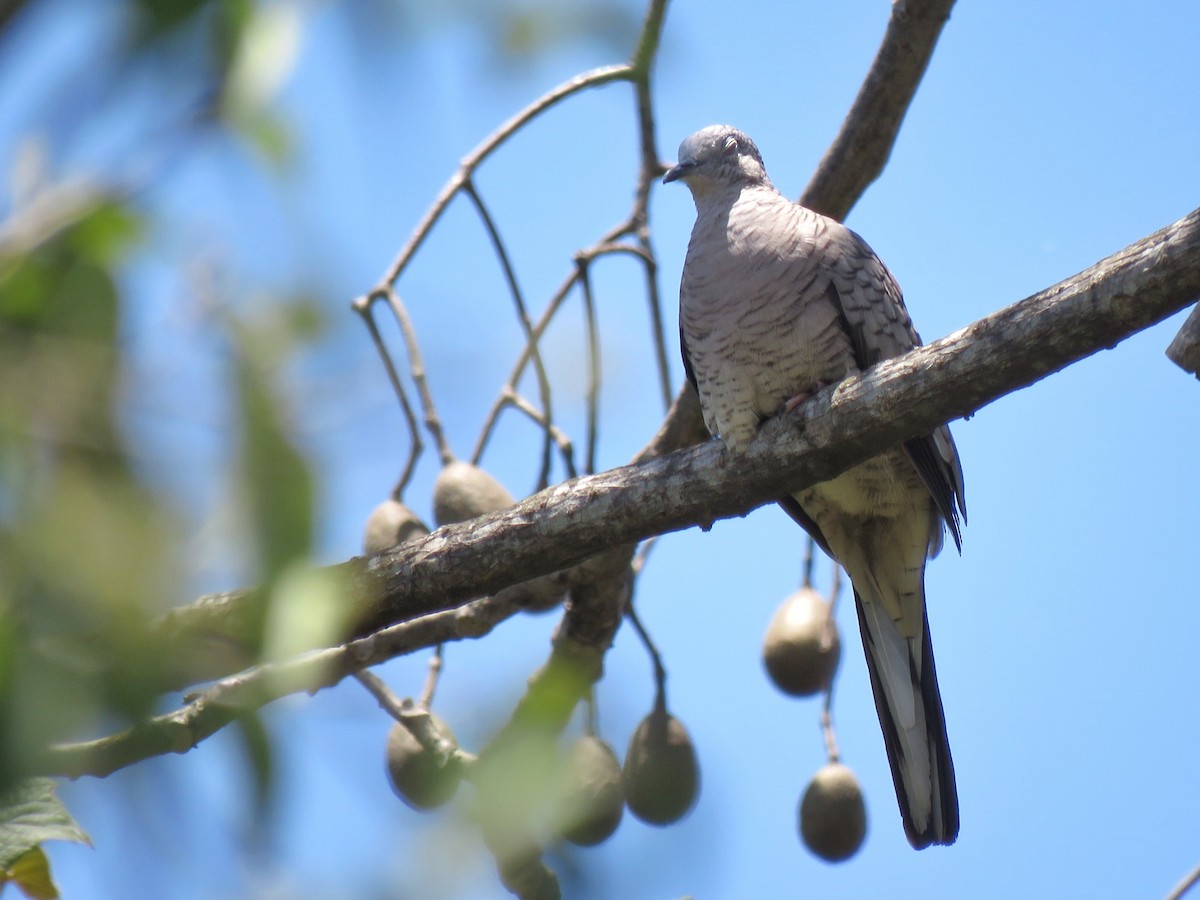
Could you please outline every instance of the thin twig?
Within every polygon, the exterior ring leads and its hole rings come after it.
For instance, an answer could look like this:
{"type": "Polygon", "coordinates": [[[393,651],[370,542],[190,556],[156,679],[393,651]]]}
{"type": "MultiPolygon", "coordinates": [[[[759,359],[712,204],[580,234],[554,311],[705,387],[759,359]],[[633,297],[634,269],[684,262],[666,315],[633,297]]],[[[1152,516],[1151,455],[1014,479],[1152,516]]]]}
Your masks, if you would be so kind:
{"type": "Polygon", "coordinates": [[[625,614],[633,626],[652,662],[656,686],[656,696],[665,696],[667,673],[660,654],[655,644],[640,619],[636,611],[632,598],[626,607],[625,614]]]}
{"type": "Polygon", "coordinates": [[[635,69],[628,65],[612,65],[598,68],[578,75],[550,91],[527,106],[500,126],[461,161],[459,168],[442,189],[374,291],[355,302],[370,302],[375,296],[380,296],[384,288],[395,283],[455,195],[471,177],[479,165],[526,124],[551,107],[578,92],[618,81],[629,81],[635,76],[635,69]]]}
{"type": "Polygon", "coordinates": [[[409,433],[409,454],[392,493],[393,498],[400,501],[411,478],[424,447],[416,417],[406,391],[383,341],[374,318],[373,307],[369,305],[355,306],[355,311],[361,316],[370,334],[379,356],[383,363],[389,379],[400,405],[409,433]]]}
{"type": "Polygon", "coordinates": [[[347,676],[387,660],[446,641],[481,638],[524,608],[510,596],[499,595],[481,599],[457,609],[446,610],[395,625],[345,644],[276,663],[266,663],[242,673],[217,681],[177,710],[153,718],[114,735],[80,743],[51,745],[38,761],[37,773],[75,778],[87,775],[101,777],[153,756],[186,752],[246,712],[291,693],[312,692],[334,685],[347,676]]]}
{"type": "Polygon", "coordinates": [[[427,709],[432,707],[434,697],[443,667],[444,659],[444,645],[439,643],[430,658],[428,665],[426,678],[419,701],[419,705],[427,709]]]}
{"type": "Polygon", "coordinates": [[[836,763],[840,762],[840,750],[836,737],[836,732],[833,724],[832,709],[833,686],[831,677],[829,685],[825,689],[820,720],[820,725],[826,750],[827,762],[836,763]]]}
{"type": "Polygon", "coordinates": [[[577,255],[576,259],[582,296],[587,337],[588,367],[586,414],[586,454],[585,471],[590,474],[596,472],[596,458],[599,412],[599,400],[602,377],[601,365],[599,331],[591,285],[588,260],[582,255],[577,255]]]}
{"type": "MultiPolygon", "coordinates": [[[[462,188],[473,203],[485,227],[502,267],[517,313],[518,321],[525,336],[527,351],[533,363],[543,412],[544,432],[541,469],[537,484],[539,490],[548,484],[551,460],[553,416],[551,401],[551,388],[521,290],[506,246],[487,207],[471,179],[467,179],[462,188]]],[[[471,459],[474,464],[479,464],[491,431],[489,427],[481,432],[471,459]]],[[[517,384],[510,385],[515,392],[517,384]]]]}
{"type": "MultiPolygon", "coordinates": [[[[542,413],[521,395],[512,390],[511,386],[506,386],[498,402],[497,410],[510,406],[520,411],[540,427],[548,431],[559,449],[568,478],[575,478],[578,473],[575,466],[573,452],[573,444],[570,439],[558,426],[548,423],[542,413]]],[[[539,490],[547,485],[539,485],[539,490]]]]}
{"type": "Polygon", "coordinates": [[[1193,887],[1200,882],[1200,866],[1196,866],[1181,882],[1175,886],[1164,900],[1179,900],[1193,887]]]}
{"type": "Polygon", "coordinates": [[[645,255],[646,265],[647,299],[649,303],[656,362],[665,410],[671,408],[673,393],[671,389],[665,329],[657,275],[657,258],[654,252],[649,221],[649,198],[651,190],[665,170],[657,148],[651,86],[652,67],[656,59],[666,11],[666,0],[654,0],[648,7],[639,44],[635,51],[633,62],[636,72],[634,79],[638,123],[640,164],[632,217],[633,231],[645,255]]]}
{"type": "Polygon", "coordinates": [[[398,323],[406,349],[409,363],[410,375],[415,386],[421,403],[425,424],[433,439],[443,466],[453,461],[454,457],[446,440],[428,383],[426,369],[415,330],[406,308],[396,290],[390,287],[381,291],[398,323]]]}
{"type": "Polygon", "coordinates": [[[381,708],[398,721],[402,721],[405,713],[411,706],[411,702],[403,700],[393,693],[383,680],[367,669],[354,673],[353,677],[374,697],[381,708]]]}
{"type": "Polygon", "coordinates": [[[455,764],[468,779],[476,759],[474,755],[458,747],[456,743],[432,717],[429,704],[423,701],[416,704],[409,698],[401,699],[375,674],[367,670],[354,673],[354,677],[376,700],[382,709],[407,729],[422,748],[433,754],[439,769],[455,764]]]}

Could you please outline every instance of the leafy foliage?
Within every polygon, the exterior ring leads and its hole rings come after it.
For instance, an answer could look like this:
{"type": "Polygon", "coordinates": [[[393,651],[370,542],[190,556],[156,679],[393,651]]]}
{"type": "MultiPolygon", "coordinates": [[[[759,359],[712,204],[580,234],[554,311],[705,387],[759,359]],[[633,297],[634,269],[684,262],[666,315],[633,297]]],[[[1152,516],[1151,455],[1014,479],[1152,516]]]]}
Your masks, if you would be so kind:
{"type": "Polygon", "coordinates": [[[18,783],[0,794],[0,889],[10,881],[28,897],[44,900],[59,897],[50,875],[49,862],[40,845],[46,841],[59,840],[90,844],[90,840],[58,799],[54,781],[44,778],[31,778],[18,783]]]}

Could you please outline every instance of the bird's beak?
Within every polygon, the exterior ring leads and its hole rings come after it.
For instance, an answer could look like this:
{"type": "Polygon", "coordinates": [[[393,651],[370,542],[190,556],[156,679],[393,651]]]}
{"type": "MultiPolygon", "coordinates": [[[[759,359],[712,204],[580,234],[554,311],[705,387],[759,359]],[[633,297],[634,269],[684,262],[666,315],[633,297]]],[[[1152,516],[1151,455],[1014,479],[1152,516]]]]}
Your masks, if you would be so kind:
{"type": "Polygon", "coordinates": [[[663,183],[666,184],[677,180],[686,176],[694,167],[694,163],[684,162],[679,162],[668,170],[663,177],[663,183]]]}

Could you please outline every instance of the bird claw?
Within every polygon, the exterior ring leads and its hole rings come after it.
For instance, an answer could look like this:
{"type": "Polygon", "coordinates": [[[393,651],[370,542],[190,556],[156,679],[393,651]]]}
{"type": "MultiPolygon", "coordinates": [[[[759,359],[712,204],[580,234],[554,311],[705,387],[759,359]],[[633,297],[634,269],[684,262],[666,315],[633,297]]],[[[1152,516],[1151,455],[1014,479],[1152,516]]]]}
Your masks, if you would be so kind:
{"type": "Polygon", "coordinates": [[[782,413],[790,413],[821,390],[834,382],[829,381],[819,381],[809,390],[799,392],[783,404],[782,413]]]}

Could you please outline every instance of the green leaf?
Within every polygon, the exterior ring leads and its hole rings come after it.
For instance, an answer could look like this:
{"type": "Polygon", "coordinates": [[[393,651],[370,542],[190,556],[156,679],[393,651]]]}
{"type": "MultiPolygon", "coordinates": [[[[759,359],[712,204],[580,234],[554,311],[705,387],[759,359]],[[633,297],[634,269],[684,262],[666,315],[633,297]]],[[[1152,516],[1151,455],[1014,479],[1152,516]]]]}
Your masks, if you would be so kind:
{"type": "Polygon", "coordinates": [[[10,881],[27,897],[33,900],[58,900],[60,895],[52,880],[49,868],[49,860],[39,845],[23,854],[5,871],[0,871],[0,886],[10,881]]]}
{"type": "Polygon", "coordinates": [[[0,868],[10,871],[21,857],[47,840],[64,840],[92,845],[90,840],[56,796],[56,782],[47,778],[30,778],[17,783],[0,794],[0,868]]]}
{"type": "Polygon", "coordinates": [[[266,112],[237,118],[233,125],[252,145],[261,154],[268,164],[277,169],[283,169],[294,158],[293,136],[286,123],[281,119],[266,112]]]}
{"type": "Polygon", "coordinates": [[[109,265],[121,261],[122,256],[142,237],[144,230],[141,218],[130,206],[112,200],[99,203],[73,226],[67,236],[70,243],[79,255],[99,265],[109,265]]]}
{"type": "Polygon", "coordinates": [[[293,444],[284,423],[281,406],[263,365],[248,355],[256,348],[252,339],[246,338],[247,344],[238,356],[237,383],[242,417],[244,440],[242,454],[243,486],[261,562],[269,579],[278,575],[289,562],[308,553],[312,539],[314,490],[306,462],[293,444]]]}

